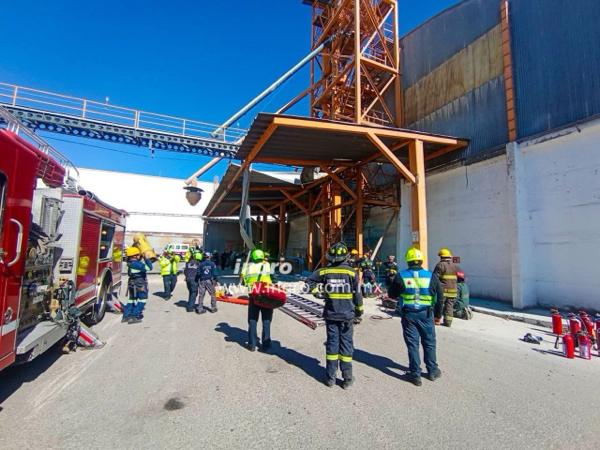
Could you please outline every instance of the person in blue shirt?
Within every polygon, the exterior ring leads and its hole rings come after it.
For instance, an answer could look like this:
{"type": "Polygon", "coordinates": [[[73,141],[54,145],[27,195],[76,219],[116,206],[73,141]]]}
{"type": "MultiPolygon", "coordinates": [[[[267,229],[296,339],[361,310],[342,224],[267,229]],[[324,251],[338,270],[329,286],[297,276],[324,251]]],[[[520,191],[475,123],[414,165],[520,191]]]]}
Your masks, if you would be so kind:
{"type": "Polygon", "coordinates": [[[143,313],[148,297],[148,291],[147,272],[152,271],[152,264],[151,260],[146,258],[143,262],[140,250],[136,247],[129,247],[126,251],[128,270],[128,290],[129,298],[124,310],[123,315],[122,322],[131,324],[140,323],[143,317],[143,313]]]}
{"type": "Polygon", "coordinates": [[[197,314],[202,314],[206,312],[204,305],[204,297],[207,291],[211,298],[211,307],[207,309],[212,313],[216,313],[218,311],[215,290],[215,283],[217,282],[216,271],[217,271],[216,264],[211,259],[212,256],[210,252],[204,252],[204,261],[198,266],[196,278],[198,285],[198,305],[196,309],[197,314]]]}

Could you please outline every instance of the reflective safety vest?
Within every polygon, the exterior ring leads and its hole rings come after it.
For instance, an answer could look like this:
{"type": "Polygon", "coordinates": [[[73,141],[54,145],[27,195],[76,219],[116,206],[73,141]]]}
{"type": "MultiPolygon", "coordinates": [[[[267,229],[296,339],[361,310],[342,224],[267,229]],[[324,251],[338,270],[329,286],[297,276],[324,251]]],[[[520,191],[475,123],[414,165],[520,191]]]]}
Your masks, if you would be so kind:
{"type": "Polygon", "coordinates": [[[242,271],[242,275],[244,282],[245,286],[250,288],[257,282],[263,282],[272,283],[270,275],[270,264],[267,262],[262,262],[256,263],[252,262],[247,265],[242,271]]]}
{"type": "Polygon", "coordinates": [[[171,261],[162,255],[159,259],[159,264],[161,268],[160,274],[161,276],[170,275],[177,275],[178,269],[176,264],[180,261],[180,257],[176,254],[171,261]]]}
{"type": "Polygon", "coordinates": [[[430,285],[432,276],[432,272],[422,269],[423,270],[415,271],[406,270],[399,272],[406,290],[401,294],[403,301],[403,306],[418,310],[430,307],[433,305],[434,298],[430,291],[430,285]]]}

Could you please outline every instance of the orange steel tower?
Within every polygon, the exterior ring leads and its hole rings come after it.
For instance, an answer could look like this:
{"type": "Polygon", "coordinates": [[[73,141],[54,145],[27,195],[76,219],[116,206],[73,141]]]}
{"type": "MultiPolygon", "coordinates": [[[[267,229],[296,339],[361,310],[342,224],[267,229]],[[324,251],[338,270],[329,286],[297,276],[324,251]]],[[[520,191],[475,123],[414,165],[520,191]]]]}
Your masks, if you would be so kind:
{"type": "Polygon", "coordinates": [[[398,6],[396,0],[303,0],[312,6],[312,49],[316,48],[329,37],[335,37],[327,50],[311,61],[310,109],[312,117],[355,123],[371,123],[384,126],[401,127],[403,123],[403,114],[398,27],[398,6]]]}

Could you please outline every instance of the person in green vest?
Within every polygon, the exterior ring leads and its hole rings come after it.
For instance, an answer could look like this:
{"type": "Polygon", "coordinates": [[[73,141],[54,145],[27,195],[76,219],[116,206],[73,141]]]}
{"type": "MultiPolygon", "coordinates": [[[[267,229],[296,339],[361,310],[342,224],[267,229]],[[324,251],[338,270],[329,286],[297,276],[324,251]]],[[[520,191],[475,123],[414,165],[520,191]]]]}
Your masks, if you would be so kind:
{"type": "Polygon", "coordinates": [[[181,260],[180,256],[174,254],[173,250],[170,249],[164,253],[158,260],[160,268],[160,273],[163,278],[164,290],[164,299],[168,300],[171,298],[177,282],[177,276],[178,270],[177,263],[181,260]]]}
{"type": "Polygon", "coordinates": [[[459,270],[457,273],[457,297],[456,301],[454,305],[454,317],[457,318],[467,320],[472,320],[473,314],[469,305],[470,294],[469,289],[466,283],[466,278],[465,273],[459,270]]]}
{"type": "Polygon", "coordinates": [[[419,347],[420,342],[423,348],[424,361],[428,372],[426,378],[433,381],[441,377],[442,373],[438,367],[436,356],[436,338],[434,320],[434,310],[443,305],[444,297],[444,290],[437,275],[423,268],[424,255],[418,248],[410,248],[406,253],[405,258],[408,268],[398,273],[393,280],[388,291],[389,297],[394,299],[400,297],[399,310],[405,343],[408,349],[409,369],[404,379],[416,386],[422,386],[419,347]]]}
{"type": "MultiPolygon", "coordinates": [[[[247,349],[253,352],[257,350],[258,338],[257,327],[259,315],[262,317],[262,351],[267,352],[272,348],[270,330],[273,314],[273,309],[262,307],[255,304],[250,297],[248,309],[248,322],[249,326],[248,333],[248,342],[247,349]]],[[[256,283],[261,282],[272,283],[270,275],[270,264],[264,261],[265,257],[263,250],[259,249],[255,249],[251,252],[250,263],[245,266],[242,271],[243,282],[250,292],[256,283]]]]}

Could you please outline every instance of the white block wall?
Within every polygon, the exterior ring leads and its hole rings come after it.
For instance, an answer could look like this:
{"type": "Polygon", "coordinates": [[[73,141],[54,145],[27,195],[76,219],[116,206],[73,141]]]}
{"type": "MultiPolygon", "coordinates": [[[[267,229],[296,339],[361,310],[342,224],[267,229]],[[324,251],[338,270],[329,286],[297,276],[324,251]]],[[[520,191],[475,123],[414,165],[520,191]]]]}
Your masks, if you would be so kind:
{"type": "MultiPolygon", "coordinates": [[[[469,166],[429,175],[426,180],[429,241],[429,267],[433,267],[438,259],[436,255],[441,246],[449,248],[454,255],[462,257],[460,267],[466,272],[473,296],[510,301],[517,307],[536,306],[600,310],[600,279],[597,268],[600,248],[600,120],[519,144],[509,144],[507,155],[469,166]]],[[[399,240],[399,253],[411,246],[410,186],[403,182],[399,240]]]]}
{"type": "Polygon", "coordinates": [[[531,232],[531,258],[529,270],[535,282],[535,294],[538,304],[546,306],[569,305],[600,311],[600,279],[598,268],[600,251],[600,120],[573,129],[521,145],[522,159],[526,168],[527,218],[531,232]]]}
{"type": "MultiPolygon", "coordinates": [[[[439,259],[437,255],[440,248],[449,248],[453,254],[461,258],[460,268],[466,273],[473,295],[486,298],[511,301],[510,233],[507,224],[508,211],[506,157],[499,157],[485,162],[427,176],[426,183],[429,243],[428,262],[431,271],[439,259]]],[[[410,186],[404,182],[402,186],[401,219],[401,238],[400,253],[402,257],[411,244],[411,229],[410,186]]]]}

